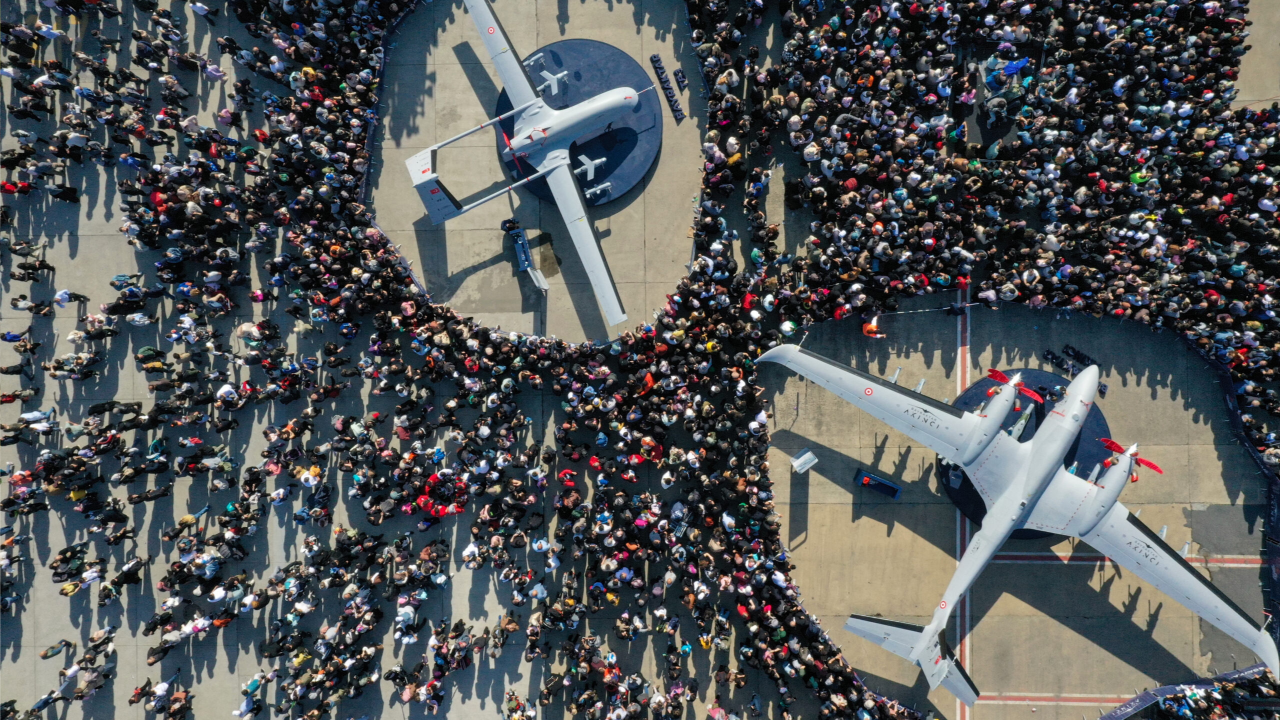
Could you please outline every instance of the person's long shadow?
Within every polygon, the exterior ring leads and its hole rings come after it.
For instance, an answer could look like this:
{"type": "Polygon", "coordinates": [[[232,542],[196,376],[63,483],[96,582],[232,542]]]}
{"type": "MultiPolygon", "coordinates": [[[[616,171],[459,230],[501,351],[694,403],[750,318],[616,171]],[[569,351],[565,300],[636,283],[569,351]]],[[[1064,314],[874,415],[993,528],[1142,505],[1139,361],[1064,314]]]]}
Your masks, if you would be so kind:
{"type": "Polygon", "coordinates": [[[114,684],[119,678],[119,668],[117,667],[115,674],[102,689],[94,693],[91,698],[87,698],[81,703],[83,710],[83,717],[89,720],[114,720],[117,716],[117,710],[114,689],[114,684]]]}
{"type": "MultiPolygon", "coordinates": [[[[131,636],[138,637],[144,623],[156,610],[158,606],[154,594],[149,591],[159,577],[151,570],[158,565],[160,569],[159,576],[165,574],[165,562],[163,557],[155,556],[152,562],[143,567],[143,584],[135,588],[128,595],[127,613],[125,619],[131,636]]],[[[136,555],[142,554],[140,546],[135,545],[132,552],[136,555]]]]}
{"type": "MultiPolygon", "coordinates": [[[[4,612],[0,621],[0,659],[10,663],[18,662],[23,652],[24,623],[21,615],[29,609],[24,597],[19,597],[8,611],[4,612]]],[[[16,591],[29,586],[35,580],[36,574],[34,564],[28,557],[19,565],[20,575],[12,591],[16,591]]],[[[39,513],[42,517],[48,513],[39,513]]],[[[42,567],[47,563],[41,562],[42,567]]]]}
{"type": "MultiPolygon", "coordinates": [[[[1137,578],[1113,563],[1099,559],[1095,565],[1065,564],[1052,568],[1056,586],[1070,593],[1070,612],[1060,612],[1053,599],[1045,597],[1043,573],[1029,574],[1012,565],[993,565],[988,567],[970,593],[974,630],[1003,594],[1008,594],[1043,612],[1068,629],[1097,645],[1099,649],[1148,675],[1171,681],[1186,681],[1198,677],[1196,671],[1167,649],[1154,635],[1166,598],[1158,593],[1147,604],[1146,617],[1142,616],[1141,588],[1136,588],[1120,609],[1111,603],[1111,592],[1116,583],[1129,582],[1137,578]],[[1100,572],[1106,577],[1095,591],[1091,586],[1091,582],[1100,572]]],[[[1075,553],[1089,553],[1090,549],[1080,542],[1075,553]]],[[[1042,540],[1046,546],[1060,538],[1042,540]]]]}

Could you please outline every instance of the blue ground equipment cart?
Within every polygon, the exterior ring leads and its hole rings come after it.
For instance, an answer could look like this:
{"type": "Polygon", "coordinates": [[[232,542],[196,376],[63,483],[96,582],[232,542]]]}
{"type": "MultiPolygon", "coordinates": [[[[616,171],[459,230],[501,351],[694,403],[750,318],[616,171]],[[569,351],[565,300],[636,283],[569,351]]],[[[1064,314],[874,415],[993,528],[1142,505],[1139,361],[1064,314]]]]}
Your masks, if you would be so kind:
{"type": "Polygon", "coordinates": [[[889,481],[871,474],[864,470],[857,477],[857,485],[863,488],[877,492],[887,496],[893,500],[898,500],[903,489],[898,485],[889,481]]]}
{"type": "Polygon", "coordinates": [[[518,228],[507,233],[512,240],[516,256],[517,270],[527,272],[538,289],[545,294],[548,290],[549,286],[543,274],[538,269],[534,267],[529,242],[525,231],[518,228]]]}

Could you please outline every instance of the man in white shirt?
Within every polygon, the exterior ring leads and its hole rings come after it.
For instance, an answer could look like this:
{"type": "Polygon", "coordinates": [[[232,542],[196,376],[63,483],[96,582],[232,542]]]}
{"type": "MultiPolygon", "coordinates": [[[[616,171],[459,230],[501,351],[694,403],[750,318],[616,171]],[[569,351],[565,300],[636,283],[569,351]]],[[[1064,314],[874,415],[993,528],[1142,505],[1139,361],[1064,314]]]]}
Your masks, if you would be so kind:
{"type": "Polygon", "coordinates": [[[220,9],[212,9],[200,2],[192,2],[188,5],[195,13],[205,19],[211,26],[216,24],[214,20],[220,11],[220,9]]]}

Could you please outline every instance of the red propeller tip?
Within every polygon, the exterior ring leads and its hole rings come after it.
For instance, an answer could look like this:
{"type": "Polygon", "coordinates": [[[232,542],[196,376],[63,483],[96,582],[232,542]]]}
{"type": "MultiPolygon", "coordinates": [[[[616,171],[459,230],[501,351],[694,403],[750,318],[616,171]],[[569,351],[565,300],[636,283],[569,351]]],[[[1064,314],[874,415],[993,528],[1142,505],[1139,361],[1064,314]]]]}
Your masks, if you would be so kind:
{"type": "Polygon", "coordinates": [[[996,369],[992,368],[988,370],[988,378],[1000,383],[1005,384],[1009,382],[1008,376],[996,369]]]}
{"type": "Polygon", "coordinates": [[[1044,404],[1044,400],[1039,394],[1024,387],[1019,387],[1019,392],[1027,396],[1037,402],[1037,403],[1044,404]]]}
{"type": "Polygon", "coordinates": [[[1098,438],[1099,441],[1109,450],[1114,453],[1123,454],[1125,450],[1123,447],[1113,440],[1108,438],[1098,438]]]}
{"type": "Polygon", "coordinates": [[[1140,457],[1134,457],[1135,461],[1138,465],[1149,468],[1155,471],[1159,474],[1163,474],[1163,470],[1157,465],[1151,461],[1140,457]]]}

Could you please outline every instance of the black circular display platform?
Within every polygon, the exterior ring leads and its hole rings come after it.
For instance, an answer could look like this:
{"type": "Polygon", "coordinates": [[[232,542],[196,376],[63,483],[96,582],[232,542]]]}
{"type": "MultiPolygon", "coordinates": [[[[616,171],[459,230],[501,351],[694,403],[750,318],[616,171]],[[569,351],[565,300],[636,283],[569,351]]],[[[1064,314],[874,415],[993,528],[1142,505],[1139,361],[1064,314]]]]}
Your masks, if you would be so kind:
{"type": "MultiPolygon", "coordinates": [[[[580,185],[585,189],[609,182],[610,190],[587,197],[588,206],[600,205],[620,197],[641,181],[656,160],[661,147],[663,129],[661,97],[644,68],[626,53],[606,43],[587,39],[572,39],[554,42],[536,51],[527,57],[543,56],[526,67],[535,87],[544,83],[542,70],[554,75],[567,71],[569,75],[560,82],[559,92],[553,95],[547,90],[542,97],[554,110],[566,108],[611,89],[629,87],[639,92],[640,102],[634,109],[613,123],[610,131],[580,139],[571,146],[572,168],[580,168],[579,156],[584,155],[592,159],[606,158],[606,162],[595,170],[594,179],[589,182],[580,176],[580,185]]],[[[497,148],[500,156],[514,127],[514,117],[499,122],[495,132],[497,148]]],[[[503,163],[510,178],[516,182],[534,172],[527,164],[513,159],[503,163]]],[[[553,197],[544,179],[539,178],[526,186],[541,200],[553,202],[553,197]]],[[[514,107],[503,89],[494,110],[494,117],[508,112],[514,107]]]]}
{"type": "MultiPolygon", "coordinates": [[[[1034,409],[1018,440],[1023,441],[1031,440],[1039,426],[1065,390],[1070,380],[1057,374],[1035,369],[1003,370],[1010,377],[1021,372],[1023,385],[1045,399],[1043,406],[1025,396],[1019,396],[1020,407],[1024,411],[1030,404],[1034,409]]],[[[1086,479],[1095,466],[1111,457],[1112,453],[1097,439],[1110,437],[1109,425],[1095,401],[1088,414],[1080,432],[1064,459],[1067,467],[1079,463],[1075,474],[1086,479]]],[[[987,511],[985,504],[968,476],[957,467],[943,466],[942,486],[953,503],[970,520],[980,525],[987,511]],[[958,474],[962,479],[958,488],[952,486],[952,474],[958,474]]],[[[998,384],[989,378],[984,378],[968,388],[953,404],[957,408],[970,412],[989,399],[987,393],[998,384]]],[[[1014,532],[1012,537],[1022,539],[1049,537],[1051,533],[1022,529],[1014,532]]],[[[1021,410],[1009,413],[1002,426],[1003,431],[1011,429],[1022,416],[1021,410]]]]}

